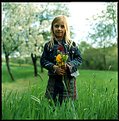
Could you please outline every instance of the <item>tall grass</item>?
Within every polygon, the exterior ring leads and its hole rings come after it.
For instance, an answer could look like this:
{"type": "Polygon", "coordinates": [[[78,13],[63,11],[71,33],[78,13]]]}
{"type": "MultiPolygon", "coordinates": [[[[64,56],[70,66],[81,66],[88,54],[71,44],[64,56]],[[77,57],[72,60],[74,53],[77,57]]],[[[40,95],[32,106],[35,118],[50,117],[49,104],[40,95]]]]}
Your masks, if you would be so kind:
{"type": "MultiPolygon", "coordinates": [[[[21,73],[27,73],[25,74],[32,72],[32,68],[30,66],[26,69],[25,67],[23,71],[19,66],[19,68],[16,66],[12,68],[15,74],[20,76],[16,77],[17,81],[13,83],[3,83],[2,88],[2,119],[5,120],[18,120],[23,120],[52,119],[118,119],[118,104],[117,97],[118,93],[117,80],[117,72],[110,71],[80,70],[80,75],[77,79],[78,98],[76,101],[68,100],[65,102],[63,102],[62,106],[58,106],[54,107],[54,105],[50,99],[50,101],[45,98],[44,99],[44,95],[47,83],[48,75],[47,77],[47,73],[46,69],[45,72],[41,74],[40,74],[44,80],[43,81],[38,77],[39,78],[34,78],[32,74],[29,74],[25,80],[23,75],[23,78],[21,73]],[[16,88],[9,88],[12,87],[17,86],[18,84],[19,88],[15,89],[16,88]],[[19,71],[14,71],[14,69],[17,70],[17,67],[19,71]]],[[[4,76],[6,76],[6,72],[3,67],[3,79],[5,79],[4,76]]]]}

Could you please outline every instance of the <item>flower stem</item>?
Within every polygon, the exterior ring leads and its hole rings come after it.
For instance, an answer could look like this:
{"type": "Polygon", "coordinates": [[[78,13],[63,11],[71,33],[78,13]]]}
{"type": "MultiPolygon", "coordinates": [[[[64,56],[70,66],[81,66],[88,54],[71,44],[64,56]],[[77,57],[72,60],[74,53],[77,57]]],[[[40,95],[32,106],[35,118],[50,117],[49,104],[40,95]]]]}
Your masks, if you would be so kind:
{"type": "Polygon", "coordinates": [[[62,81],[67,93],[68,96],[68,91],[67,87],[65,83],[65,78],[66,77],[62,76],[62,81]]]}

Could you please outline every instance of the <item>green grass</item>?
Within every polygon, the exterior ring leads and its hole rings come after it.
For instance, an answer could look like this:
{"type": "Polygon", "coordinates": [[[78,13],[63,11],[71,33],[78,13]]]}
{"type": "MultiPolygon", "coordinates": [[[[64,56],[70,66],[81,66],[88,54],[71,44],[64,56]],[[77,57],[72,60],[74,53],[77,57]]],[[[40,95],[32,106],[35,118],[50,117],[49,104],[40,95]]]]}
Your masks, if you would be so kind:
{"type": "MultiPolygon", "coordinates": [[[[113,71],[106,71],[84,70],[79,70],[80,74],[77,78],[77,82],[78,98],[79,99],[74,102],[70,101],[67,101],[67,103],[63,103],[62,107],[56,107],[55,111],[53,111],[54,107],[52,103],[50,105],[47,99],[44,98],[44,95],[47,83],[48,78],[46,69],[45,71],[44,69],[44,73],[40,73],[40,75],[43,79],[42,81],[40,77],[34,77],[33,74],[33,67],[30,65],[19,66],[14,64],[11,67],[11,69],[14,74],[14,76],[16,80],[15,82],[11,82],[7,72],[6,67],[3,63],[2,68],[2,118],[3,120],[7,119],[16,120],[16,119],[21,120],[25,120],[29,119],[33,120],[42,119],[118,119],[118,103],[117,99],[118,91],[117,82],[118,84],[118,79],[117,72],[113,71]]],[[[40,66],[39,69],[40,71],[40,66]]]]}
{"type": "MultiPolygon", "coordinates": [[[[29,79],[30,76],[33,77],[33,73],[34,75],[33,70],[33,66],[29,65],[24,65],[20,66],[17,64],[12,64],[10,65],[11,71],[15,80],[24,79],[25,80],[29,79]]],[[[12,81],[8,73],[5,63],[3,63],[2,66],[2,82],[7,82],[12,81]]]]}

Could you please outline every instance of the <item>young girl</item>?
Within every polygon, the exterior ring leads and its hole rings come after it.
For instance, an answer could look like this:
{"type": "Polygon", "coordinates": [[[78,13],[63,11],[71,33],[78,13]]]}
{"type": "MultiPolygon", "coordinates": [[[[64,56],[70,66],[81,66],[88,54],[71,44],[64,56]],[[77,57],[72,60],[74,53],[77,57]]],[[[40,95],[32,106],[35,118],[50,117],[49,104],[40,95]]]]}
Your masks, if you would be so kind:
{"type": "MultiPolygon", "coordinates": [[[[67,17],[63,15],[62,15],[55,17],[51,25],[51,37],[50,41],[45,44],[43,53],[42,54],[40,62],[42,67],[46,68],[48,71],[48,75],[49,77],[45,95],[48,99],[53,99],[54,103],[59,102],[61,105],[63,100],[69,98],[76,99],[77,95],[76,82],[76,77],[78,74],[78,68],[82,62],[82,60],[80,52],[76,45],[70,38],[70,32],[67,20],[67,17]],[[59,53],[59,52],[63,54],[68,56],[64,66],[62,67],[57,64],[56,58],[59,53]]],[[[61,60],[61,57],[60,58],[61,60]]]]}

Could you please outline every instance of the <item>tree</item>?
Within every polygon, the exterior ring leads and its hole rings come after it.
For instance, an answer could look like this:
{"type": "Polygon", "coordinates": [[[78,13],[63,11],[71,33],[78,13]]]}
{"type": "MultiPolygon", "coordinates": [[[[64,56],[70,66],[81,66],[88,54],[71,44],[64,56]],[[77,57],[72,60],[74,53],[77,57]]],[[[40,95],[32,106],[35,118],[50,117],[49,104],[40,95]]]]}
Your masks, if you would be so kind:
{"type": "Polygon", "coordinates": [[[17,20],[15,23],[14,17],[13,17],[16,11],[15,10],[17,6],[13,5],[12,7],[10,4],[5,4],[3,3],[2,11],[4,11],[3,14],[4,16],[5,14],[6,18],[2,18],[2,43],[3,51],[5,55],[7,70],[8,68],[8,74],[9,72],[11,79],[14,81],[15,80],[11,72],[10,66],[9,63],[9,58],[11,54],[15,51],[17,51],[19,46],[22,44],[22,40],[20,40],[20,36],[19,31],[17,28],[17,23],[18,25],[17,20]]]}
{"type": "Polygon", "coordinates": [[[102,48],[103,48],[103,55],[102,55],[104,66],[105,64],[105,70],[106,68],[106,57],[105,59],[106,53],[105,48],[109,46],[115,42],[116,43],[117,43],[117,3],[116,3],[108,2],[110,3],[105,3],[107,4],[106,9],[107,10],[102,10],[101,14],[97,14],[97,15],[93,17],[94,25],[92,25],[92,29],[91,30],[93,31],[89,32],[88,38],[89,37],[92,41],[92,43],[97,43],[98,46],[102,48]],[[116,41],[114,41],[115,39],[116,41]]]}
{"type": "MultiPolygon", "coordinates": [[[[57,3],[41,3],[37,4],[33,3],[11,3],[7,2],[9,3],[2,3],[2,16],[3,14],[2,21],[2,43],[3,51],[5,54],[7,67],[8,67],[9,74],[12,75],[10,71],[9,64],[9,57],[11,53],[14,53],[19,52],[21,56],[25,57],[26,56],[30,56],[31,54],[32,63],[33,61],[34,71],[34,75],[37,76],[37,65],[36,63],[38,58],[40,58],[42,51],[44,43],[44,42],[48,41],[50,33],[48,30],[50,26],[51,20],[55,15],[63,14],[68,15],[68,11],[65,4],[57,3]]],[[[14,81],[13,76],[11,76],[11,77],[14,81]]]]}
{"type": "Polygon", "coordinates": [[[92,48],[92,46],[86,42],[85,41],[81,41],[81,43],[79,45],[79,50],[81,51],[82,55],[85,51],[86,50],[90,48],[92,48]]]}

